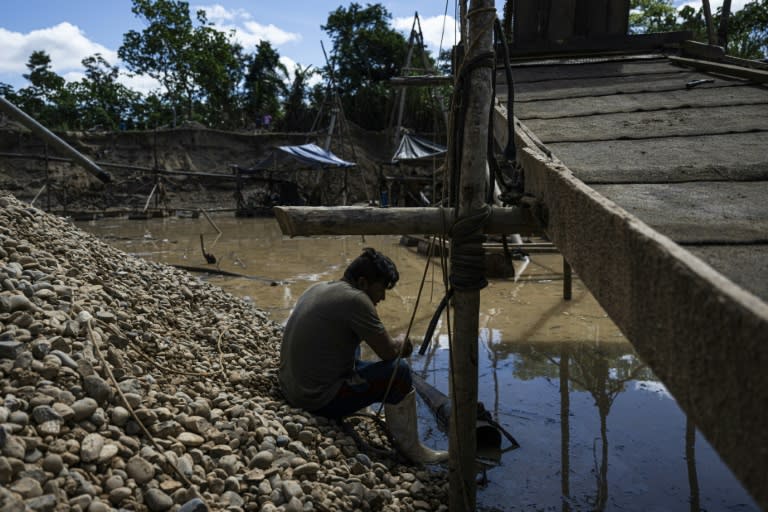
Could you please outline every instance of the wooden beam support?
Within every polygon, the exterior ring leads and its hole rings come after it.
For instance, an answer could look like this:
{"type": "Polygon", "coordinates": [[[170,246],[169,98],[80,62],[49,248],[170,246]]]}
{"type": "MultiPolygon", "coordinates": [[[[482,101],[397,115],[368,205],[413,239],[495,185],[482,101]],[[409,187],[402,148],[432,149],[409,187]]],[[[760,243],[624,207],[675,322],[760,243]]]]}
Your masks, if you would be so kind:
{"type": "Polygon", "coordinates": [[[547,55],[567,55],[615,51],[624,54],[657,50],[673,45],[678,45],[692,36],[690,31],[629,35],[612,35],[590,38],[582,38],[576,37],[558,41],[551,40],[547,41],[517,41],[509,47],[510,58],[520,58],[547,55]]]}
{"type": "Polygon", "coordinates": [[[701,71],[718,73],[748,79],[760,83],[764,83],[768,82],[768,71],[759,69],[754,69],[730,64],[671,56],[669,56],[669,60],[678,65],[693,68],[701,71]]]}
{"type": "Polygon", "coordinates": [[[396,77],[390,78],[389,82],[393,86],[403,87],[412,86],[452,86],[454,81],[454,77],[449,75],[418,75],[420,76],[396,77]]]}
{"type": "MultiPolygon", "coordinates": [[[[293,237],[319,235],[323,236],[350,235],[364,235],[440,234],[450,229],[454,221],[455,210],[451,208],[414,207],[410,208],[346,207],[302,207],[276,206],[273,211],[283,234],[293,237]]],[[[494,207],[484,230],[485,234],[509,234],[513,233],[528,234],[536,233],[538,229],[527,209],[516,207],[494,207]]]]}

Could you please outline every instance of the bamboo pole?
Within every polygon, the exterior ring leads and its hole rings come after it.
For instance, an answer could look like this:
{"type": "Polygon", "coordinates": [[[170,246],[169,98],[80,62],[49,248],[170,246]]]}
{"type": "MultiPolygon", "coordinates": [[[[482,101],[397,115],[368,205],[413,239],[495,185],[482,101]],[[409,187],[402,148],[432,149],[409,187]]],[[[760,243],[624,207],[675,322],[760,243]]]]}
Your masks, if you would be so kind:
{"type": "MultiPolygon", "coordinates": [[[[471,511],[476,510],[476,483],[475,479],[476,433],[474,426],[477,408],[478,346],[480,288],[462,289],[456,288],[453,299],[455,315],[454,334],[451,350],[452,407],[451,424],[449,431],[449,478],[450,484],[449,509],[471,511]]],[[[464,140],[455,142],[463,147],[460,169],[458,206],[459,220],[472,216],[485,207],[488,128],[492,95],[492,67],[477,66],[468,74],[470,91],[463,128],[464,140]]],[[[492,0],[472,0],[467,16],[468,26],[468,41],[464,63],[469,63],[493,50],[493,29],[496,13],[492,0]]],[[[451,250],[452,269],[457,264],[456,251],[451,250]]],[[[475,249],[482,252],[481,242],[477,240],[475,249]]]]}

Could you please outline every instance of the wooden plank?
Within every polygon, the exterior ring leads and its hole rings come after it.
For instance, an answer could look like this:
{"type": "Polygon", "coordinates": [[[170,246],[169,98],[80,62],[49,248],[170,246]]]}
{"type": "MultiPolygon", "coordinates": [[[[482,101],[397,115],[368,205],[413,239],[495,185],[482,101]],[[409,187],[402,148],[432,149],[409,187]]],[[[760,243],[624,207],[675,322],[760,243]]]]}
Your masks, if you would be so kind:
{"type": "MultiPolygon", "coordinates": [[[[754,182],[722,182],[715,184],[706,182],[655,184],[592,185],[593,189],[601,195],[611,200],[655,230],[676,242],[689,244],[738,243],[768,243],[768,181],[754,182]]],[[[768,295],[762,299],[768,300],[768,295]]]]}
{"type": "Polygon", "coordinates": [[[549,148],[559,159],[565,162],[578,178],[587,183],[671,183],[675,182],[732,180],[745,181],[768,180],[768,155],[765,150],[768,146],[768,132],[672,138],[663,141],[663,146],[658,139],[551,144],[549,148]]]}
{"type": "Polygon", "coordinates": [[[573,37],[574,31],[576,4],[576,0],[560,0],[551,3],[550,11],[548,19],[548,23],[547,38],[553,40],[561,40],[573,37]]]}
{"type": "Polygon", "coordinates": [[[539,137],[544,144],[559,142],[584,142],[606,140],[639,139],[707,135],[730,133],[747,133],[753,131],[768,131],[768,103],[743,106],[734,106],[679,109],[627,114],[623,113],[564,118],[554,122],[549,119],[540,120],[535,119],[525,122],[526,126],[539,137]]]}
{"type": "Polygon", "coordinates": [[[635,52],[644,52],[664,49],[678,44],[683,41],[691,38],[691,31],[614,36],[608,36],[589,38],[573,38],[560,41],[539,41],[524,39],[516,39],[515,43],[511,45],[509,51],[512,58],[532,57],[546,55],[571,55],[615,51],[624,54],[635,52]]]}
{"type": "MultiPolygon", "coordinates": [[[[521,66],[523,65],[512,66],[512,74],[515,84],[522,84],[532,82],[570,80],[582,78],[596,78],[661,74],[665,73],[672,74],[681,74],[685,71],[676,66],[671,64],[667,58],[662,59],[632,60],[597,62],[585,62],[569,64],[548,64],[521,66]]],[[[497,80],[505,80],[504,72],[499,72],[497,80]]]]}
{"type": "Polygon", "coordinates": [[[608,32],[607,29],[608,7],[608,0],[588,0],[587,4],[589,9],[588,26],[586,37],[593,37],[606,36],[608,32]]]}
{"type": "Polygon", "coordinates": [[[393,86],[448,86],[453,85],[454,80],[454,76],[422,75],[421,76],[395,77],[389,79],[389,83],[393,86]]]}
{"type": "Polygon", "coordinates": [[[724,47],[699,42],[691,40],[688,40],[683,42],[681,46],[682,54],[687,57],[714,60],[721,60],[725,55],[724,47]]]}
{"type": "MultiPolygon", "coordinates": [[[[675,90],[685,90],[685,86],[689,81],[713,77],[697,72],[688,73],[636,76],[608,78],[588,78],[547,83],[515,84],[515,102],[534,101],[559,98],[572,98],[613,94],[675,90]]],[[[727,84],[744,85],[743,80],[719,77],[714,84],[703,84],[697,88],[719,87],[727,84]]],[[[496,88],[503,91],[503,87],[496,88]]]]}
{"type": "Polygon", "coordinates": [[[747,79],[760,83],[768,83],[768,71],[760,69],[755,69],[729,64],[670,56],[669,58],[672,62],[682,66],[691,67],[706,72],[719,73],[747,79]]]}
{"type": "Polygon", "coordinates": [[[630,0],[610,0],[608,6],[607,33],[614,35],[627,35],[629,28],[629,20],[630,0]]]}
{"type": "MultiPolygon", "coordinates": [[[[705,84],[711,87],[684,88],[661,92],[633,93],[588,97],[522,102],[515,104],[515,114],[522,122],[532,118],[547,119],[554,119],[575,116],[584,116],[600,114],[637,112],[679,108],[739,105],[768,102],[768,89],[750,86],[732,87],[713,87],[717,84],[705,84]]],[[[724,85],[731,86],[732,82],[720,82],[724,85]]]]}
{"type": "Polygon", "coordinates": [[[691,246],[685,248],[727,277],[733,282],[757,296],[765,299],[768,295],[768,245],[757,244],[753,245],[719,245],[691,246]]]}
{"type": "Polygon", "coordinates": [[[588,288],[631,342],[640,356],[651,368],[734,473],[763,508],[768,507],[768,488],[764,485],[768,462],[768,453],[755,448],[768,446],[768,411],[763,405],[768,402],[768,372],[764,371],[767,359],[765,337],[768,330],[768,305],[736,285],[687,251],[575,179],[567,169],[526,148],[518,152],[526,174],[526,189],[540,200],[547,232],[588,288]]]}
{"type": "MultiPolygon", "coordinates": [[[[440,234],[451,228],[454,220],[454,208],[386,208],[364,207],[302,207],[276,206],[273,211],[283,234],[290,236],[330,235],[397,234],[440,234]]],[[[537,228],[525,209],[515,208],[493,208],[490,218],[484,229],[484,233],[491,234],[513,233],[528,234],[536,232],[537,228]]]]}
{"type": "Polygon", "coordinates": [[[516,0],[514,8],[514,34],[515,44],[536,41],[540,38],[539,19],[539,12],[540,4],[539,0],[516,0]]]}

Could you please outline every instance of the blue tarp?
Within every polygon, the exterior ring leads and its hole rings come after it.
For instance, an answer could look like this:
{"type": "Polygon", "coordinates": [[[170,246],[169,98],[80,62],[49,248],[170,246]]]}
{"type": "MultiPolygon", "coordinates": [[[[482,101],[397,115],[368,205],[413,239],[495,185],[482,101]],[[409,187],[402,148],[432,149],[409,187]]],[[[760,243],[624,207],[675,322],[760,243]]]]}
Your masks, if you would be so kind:
{"type": "Polygon", "coordinates": [[[305,163],[312,165],[340,167],[351,167],[356,165],[355,163],[346,161],[314,144],[305,144],[298,146],[279,146],[278,149],[305,163]]]}

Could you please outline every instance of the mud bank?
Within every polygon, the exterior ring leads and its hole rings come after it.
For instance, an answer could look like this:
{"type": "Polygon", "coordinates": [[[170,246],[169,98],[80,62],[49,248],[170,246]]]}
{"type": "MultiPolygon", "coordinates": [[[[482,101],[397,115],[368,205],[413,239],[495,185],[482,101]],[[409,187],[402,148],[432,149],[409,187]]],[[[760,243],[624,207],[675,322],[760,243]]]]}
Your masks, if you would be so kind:
{"type": "Polygon", "coordinates": [[[261,310],[185,272],[122,253],[60,219],[17,201],[12,195],[0,192],[0,397],[0,509],[5,510],[216,510],[308,511],[317,510],[447,510],[446,474],[439,470],[405,465],[392,451],[385,434],[375,428],[363,432],[368,442],[384,450],[364,453],[351,436],[332,423],[285,404],[275,384],[280,330],[261,310]]]}

